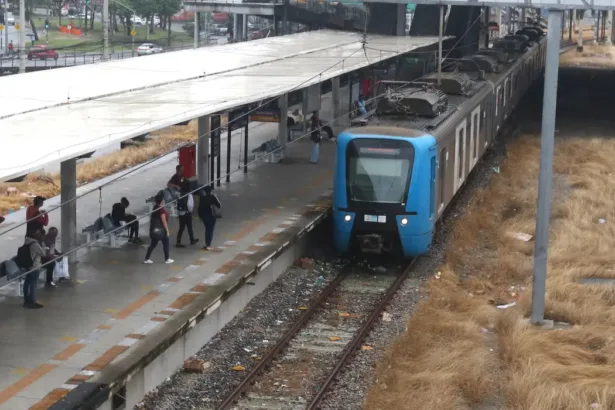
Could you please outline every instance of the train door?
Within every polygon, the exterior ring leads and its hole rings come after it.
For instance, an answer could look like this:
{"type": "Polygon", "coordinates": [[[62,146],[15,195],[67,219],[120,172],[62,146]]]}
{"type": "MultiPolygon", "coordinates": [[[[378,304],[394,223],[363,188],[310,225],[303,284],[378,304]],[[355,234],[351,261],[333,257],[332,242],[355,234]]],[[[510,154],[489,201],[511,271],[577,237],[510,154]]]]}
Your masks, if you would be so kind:
{"type": "Polygon", "coordinates": [[[465,160],[466,132],[466,121],[465,119],[456,127],[455,134],[455,146],[454,185],[454,192],[458,192],[457,191],[464,181],[465,177],[464,173],[465,165],[465,160]]]}
{"type": "Polygon", "coordinates": [[[438,215],[440,215],[443,211],[446,199],[446,190],[447,172],[448,152],[447,148],[442,148],[440,152],[439,165],[439,181],[438,179],[439,196],[438,215]]]}
{"type": "Polygon", "coordinates": [[[471,131],[470,158],[471,156],[470,165],[471,163],[470,169],[472,169],[476,164],[478,160],[478,156],[480,141],[480,117],[481,109],[480,104],[476,109],[472,111],[471,118],[471,131]]]}
{"type": "Polygon", "coordinates": [[[437,162],[436,153],[433,153],[433,155],[431,158],[431,164],[430,187],[430,221],[434,221],[434,217],[436,205],[436,184],[437,162]]]}

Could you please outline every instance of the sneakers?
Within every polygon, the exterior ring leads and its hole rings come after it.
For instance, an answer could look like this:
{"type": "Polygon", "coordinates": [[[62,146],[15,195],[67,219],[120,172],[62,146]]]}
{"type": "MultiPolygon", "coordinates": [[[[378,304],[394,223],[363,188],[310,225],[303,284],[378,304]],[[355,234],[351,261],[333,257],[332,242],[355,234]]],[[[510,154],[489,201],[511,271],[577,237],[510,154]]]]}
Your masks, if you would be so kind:
{"type": "Polygon", "coordinates": [[[204,246],[202,249],[202,250],[207,251],[209,250],[209,247],[208,246],[204,246]]]}
{"type": "MultiPolygon", "coordinates": [[[[151,261],[153,260],[147,259],[142,262],[145,264],[152,264],[155,262],[151,261]]],[[[172,259],[168,259],[164,262],[167,264],[171,264],[175,261],[172,259]]]]}
{"type": "Polygon", "coordinates": [[[47,285],[44,285],[48,288],[55,288],[57,285],[52,281],[45,284],[47,285]]]}
{"type": "Polygon", "coordinates": [[[129,242],[136,244],[142,244],[143,242],[140,238],[136,237],[138,238],[130,239],[129,242]]]}
{"type": "Polygon", "coordinates": [[[178,248],[185,248],[186,246],[180,243],[177,243],[176,246],[178,248]]]}
{"type": "Polygon", "coordinates": [[[191,245],[193,245],[197,243],[198,241],[199,243],[199,239],[197,237],[196,239],[192,239],[190,242],[191,245]]]}

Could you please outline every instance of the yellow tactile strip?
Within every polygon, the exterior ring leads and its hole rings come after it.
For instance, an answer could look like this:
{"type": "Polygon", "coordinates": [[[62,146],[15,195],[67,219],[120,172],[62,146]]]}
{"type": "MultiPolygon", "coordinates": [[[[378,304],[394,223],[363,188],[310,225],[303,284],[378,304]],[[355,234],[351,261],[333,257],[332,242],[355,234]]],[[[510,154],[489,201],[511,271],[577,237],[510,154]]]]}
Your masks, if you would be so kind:
{"type": "MultiPolygon", "coordinates": [[[[115,345],[90,364],[84,367],[82,371],[67,381],[66,385],[77,385],[90,379],[123,353],[133,344],[123,345],[115,345]]],[[[189,293],[185,293],[180,296],[165,309],[161,311],[155,316],[150,319],[154,322],[162,322],[166,320],[165,316],[170,316],[189,305],[209,287],[204,284],[198,284],[191,288],[189,293]]],[[[114,315],[114,319],[119,320],[124,319],[161,294],[159,291],[154,290],[149,292],[130,305],[114,315]]],[[[235,267],[240,266],[249,254],[260,250],[263,246],[253,245],[248,248],[247,253],[239,253],[233,259],[220,266],[215,273],[224,275],[230,273],[235,267]]],[[[67,394],[71,390],[63,388],[59,388],[52,391],[40,401],[29,409],[31,410],[46,410],[67,394]]],[[[290,221],[279,225],[275,230],[280,232],[271,232],[261,237],[258,242],[261,245],[273,241],[280,233],[293,225],[290,221]]],[[[330,200],[325,199],[306,206],[297,216],[304,216],[313,213],[316,207],[325,209],[326,203],[331,204],[330,200]]],[[[55,357],[70,357],[81,349],[81,344],[75,343],[55,357]]],[[[130,333],[126,337],[136,342],[146,337],[146,334],[130,333]]],[[[175,283],[181,281],[182,277],[172,277],[166,282],[175,283]]],[[[111,329],[109,325],[100,325],[98,329],[111,329]]],[[[53,370],[56,365],[47,365],[52,367],[43,374],[53,370]]],[[[42,375],[31,381],[28,385],[39,379],[42,375]]],[[[220,252],[227,247],[219,247],[220,252]]],[[[247,234],[256,229],[254,226],[247,234]]]]}

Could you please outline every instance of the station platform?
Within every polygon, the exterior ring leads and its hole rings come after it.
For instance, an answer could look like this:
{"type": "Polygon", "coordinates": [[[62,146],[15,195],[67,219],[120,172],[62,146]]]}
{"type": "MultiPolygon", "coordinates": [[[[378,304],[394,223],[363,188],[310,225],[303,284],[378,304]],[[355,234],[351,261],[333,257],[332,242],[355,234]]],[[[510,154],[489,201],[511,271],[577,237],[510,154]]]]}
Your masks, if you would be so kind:
{"type": "MultiPolygon", "coordinates": [[[[246,174],[239,169],[243,162],[241,131],[234,131],[232,139],[231,170],[235,171],[229,183],[224,182],[214,191],[221,201],[223,216],[216,224],[213,249],[204,252],[204,228],[195,215],[193,225],[200,242],[182,249],[174,248],[178,225],[177,218],[171,218],[171,257],[176,263],[165,265],[161,243],[152,255],[153,265],[142,264],[149,241],[147,225],[140,228],[144,245],[126,244],[118,248],[101,245],[79,251],[77,264],[71,266],[72,283],[46,290],[41,273],[37,298],[45,307],[39,310],[25,310],[12,285],[0,289],[0,304],[3,313],[0,319],[0,410],[48,409],[83,383],[113,383],[122,365],[130,367],[136,356],[156,349],[155,339],[189,324],[194,318],[183,311],[193,306],[210,315],[230,288],[256,272],[274,255],[311,227],[328,212],[334,165],[335,143],[324,138],[318,164],[308,163],[313,143],[306,137],[287,146],[284,162],[278,164],[259,162],[250,165],[246,174]]],[[[171,154],[102,189],[102,216],[109,212],[113,203],[126,196],[131,204],[128,210],[140,216],[147,212],[146,198],[165,186],[174,171],[177,155],[171,154]]],[[[77,201],[78,232],[99,217],[99,194],[92,193],[77,201]]],[[[23,241],[25,226],[0,237],[0,260],[11,258],[23,241]]],[[[250,124],[250,151],[269,139],[276,138],[277,124],[250,124]]],[[[144,381],[140,392],[129,392],[133,403],[162,380],[144,381]]],[[[330,120],[330,94],[322,96],[321,118],[330,120]]],[[[2,230],[26,219],[22,212],[9,215],[2,230]]],[[[60,226],[60,210],[50,213],[50,226],[60,226]]],[[[59,197],[47,201],[45,208],[49,209],[59,202],[59,197]]],[[[218,319],[221,327],[228,318],[228,310],[221,309],[224,320],[218,319]]],[[[222,169],[224,175],[226,141],[222,146],[222,169]]],[[[193,348],[201,347],[205,340],[195,339],[193,348]]],[[[78,189],[82,192],[97,188],[95,184],[78,189]]],[[[183,243],[188,244],[188,235],[185,231],[183,243]]],[[[260,291],[259,286],[253,286],[251,292],[260,291]]]]}

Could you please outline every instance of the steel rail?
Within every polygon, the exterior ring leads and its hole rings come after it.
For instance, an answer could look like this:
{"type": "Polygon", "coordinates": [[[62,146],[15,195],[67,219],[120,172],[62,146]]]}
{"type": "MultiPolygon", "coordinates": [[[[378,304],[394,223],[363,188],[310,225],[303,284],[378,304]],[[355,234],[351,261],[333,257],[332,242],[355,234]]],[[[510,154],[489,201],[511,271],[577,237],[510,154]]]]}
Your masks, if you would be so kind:
{"type": "Polygon", "coordinates": [[[336,278],[325,287],[320,294],[308,308],[299,317],[295,322],[284,334],[271,351],[267,353],[254,369],[253,368],[240,383],[227,397],[216,410],[226,410],[237,400],[244,390],[274,359],[299,332],[305,324],[314,314],[320,306],[353,270],[355,263],[351,262],[343,267],[341,271],[336,278]]]}
{"type": "Polygon", "coordinates": [[[361,327],[353,339],[345,349],[342,356],[321,386],[317,394],[312,399],[305,410],[316,410],[321,403],[327,392],[332,385],[335,379],[350,358],[358,349],[362,341],[367,335],[378,318],[380,313],[388,304],[397,291],[408,276],[415,264],[418,258],[414,258],[404,270],[402,274],[395,280],[381,299],[368,318],[361,327]]]}

